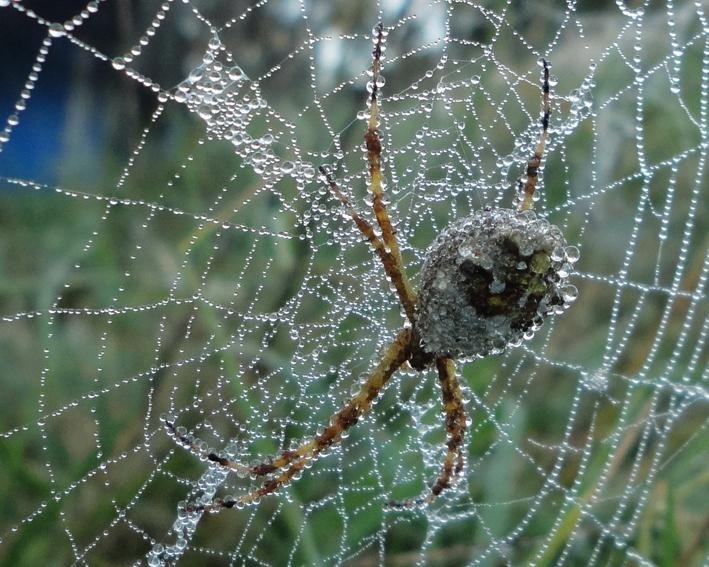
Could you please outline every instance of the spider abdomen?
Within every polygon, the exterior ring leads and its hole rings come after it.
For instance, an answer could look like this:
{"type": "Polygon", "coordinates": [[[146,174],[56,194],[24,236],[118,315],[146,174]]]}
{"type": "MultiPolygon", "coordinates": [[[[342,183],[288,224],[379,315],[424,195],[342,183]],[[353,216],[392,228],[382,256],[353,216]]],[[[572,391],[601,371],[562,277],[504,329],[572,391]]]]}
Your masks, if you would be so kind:
{"type": "Polygon", "coordinates": [[[427,253],[422,270],[422,280],[416,308],[416,328],[423,351],[437,357],[479,357],[501,352],[508,346],[516,346],[525,338],[531,338],[548,314],[561,312],[576,298],[576,288],[565,283],[578,256],[575,247],[568,247],[559,228],[540,218],[531,210],[521,211],[499,208],[486,208],[456,222],[439,235],[427,253]]]}

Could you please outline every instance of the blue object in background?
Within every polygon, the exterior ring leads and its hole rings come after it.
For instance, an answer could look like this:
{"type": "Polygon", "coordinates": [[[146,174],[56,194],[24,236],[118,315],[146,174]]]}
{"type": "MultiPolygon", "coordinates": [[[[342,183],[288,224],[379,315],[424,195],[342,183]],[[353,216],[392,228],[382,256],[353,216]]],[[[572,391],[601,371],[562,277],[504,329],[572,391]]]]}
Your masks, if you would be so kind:
{"type": "MultiPolygon", "coordinates": [[[[67,158],[66,146],[68,127],[79,127],[84,154],[79,163],[91,163],[101,153],[100,128],[103,122],[96,104],[81,109],[85,114],[82,125],[68,125],[72,81],[76,76],[76,57],[87,55],[65,38],[59,37],[53,41],[25,108],[19,112],[15,107],[34,65],[43,40],[47,37],[46,30],[24,14],[10,7],[0,8],[0,129],[4,129],[9,116],[16,114],[20,122],[12,128],[9,141],[0,146],[0,193],[16,192],[20,188],[1,179],[15,177],[52,185],[60,183],[62,160],[67,158]]],[[[33,9],[49,21],[63,21],[80,11],[84,2],[57,2],[50,0],[34,3],[33,9]]],[[[88,177],[93,176],[88,168],[88,177]]]]}

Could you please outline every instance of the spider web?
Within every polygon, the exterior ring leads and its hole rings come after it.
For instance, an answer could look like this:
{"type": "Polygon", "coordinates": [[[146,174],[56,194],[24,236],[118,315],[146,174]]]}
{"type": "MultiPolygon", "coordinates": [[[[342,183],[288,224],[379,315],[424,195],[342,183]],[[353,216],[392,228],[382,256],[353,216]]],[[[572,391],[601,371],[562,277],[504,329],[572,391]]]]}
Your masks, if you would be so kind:
{"type": "Polygon", "coordinates": [[[199,564],[282,565],[704,564],[707,554],[709,419],[707,295],[709,23],[704,2],[375,2],[200,1],[60,3],[0,0],[3,131],[0,135],[1,261],[0,330],[3,390],[0,432],[0,562],[11,564],[199,564]],[[201,461],[176,443],[160,420],[165,414],[216,451],[246,462],[274,454],[315,433],[350,395],[404,322],[400,308],[379,264],[316,171],[325,164],[362,213],[369,218],[363,145],[372,27],[380,20],[388,27],[381,120],[387,196],[409,274],[415,285],[427,246],[451,222],[482,206],[514,206],[515,186],[540,130],[540,56],[552,61],[552,127],[536,209],[581,250],[574,277],[580,295],[568,313],[546,322],[534,339],[497,357],[457,364],[470,418],[462,479],[428,508],[391,509],[388,501],[416,497],[435,479],[445,452],[445,433],[435,372],[399,371],[374,407],[341,443],[282,491],[244,509],[211,514],[186,513],[182,504],[247,492],[260,484],[201,461]]]}

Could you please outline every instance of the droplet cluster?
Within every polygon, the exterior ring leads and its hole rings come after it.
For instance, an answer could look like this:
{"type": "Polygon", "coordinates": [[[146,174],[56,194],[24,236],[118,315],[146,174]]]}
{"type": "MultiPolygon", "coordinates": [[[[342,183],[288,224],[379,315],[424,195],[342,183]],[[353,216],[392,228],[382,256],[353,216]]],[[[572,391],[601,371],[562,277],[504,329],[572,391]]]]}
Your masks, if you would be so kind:
{"type": "Polygon", "coordinates": [[[509,346],[517,346],[525,339],[531,339],[548,315],[563,312],[577,297],[577,289],[566,282],[578,257],[578,249],[567,245],[561,230],[530,210],[522,211],[498,208],[486,208],[456,222],[439,235],[427,253],[422,270],[422,278],[417,307],[416,327],[423,351],[435,356],[466,357],[481,357],[502,352],[509,346]]]}
{"type": "MultiPolygon", "coordinates": [[[[236,152],[265,181],[285,175],[306,180],[315,178],[315,169],[312,164],[284,160],[276,154],[273,148],[285,134],[284,128],[267,127],[266,131],[258,125],[259,120],[276,119],[271,108],[262,96],[257,82],[252,81],[238,65],[220,59],[225,48],[216,32],[211,39],[201,64],[193,69],[185,80],[176,87],[171,95],[174,101],[186,105],[188,109],[202,119],[211,138],[229,141],[236,152]]],[[[283,125],[283,121],[278,117],[276,121],[283,125]]]]}

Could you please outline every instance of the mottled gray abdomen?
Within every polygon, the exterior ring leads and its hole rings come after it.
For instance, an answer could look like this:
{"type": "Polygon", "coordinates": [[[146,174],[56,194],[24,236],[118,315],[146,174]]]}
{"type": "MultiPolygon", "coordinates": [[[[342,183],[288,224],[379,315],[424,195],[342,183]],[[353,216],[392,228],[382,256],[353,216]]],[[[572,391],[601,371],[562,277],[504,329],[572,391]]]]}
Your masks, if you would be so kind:
{"type": "Polygon", "coordinates": [[[465,357],[479,357],[502,352],[506,347],[519,345],[523,339],[530,339],[548,314],[563,312],[577,296],[576,287],[565,283],[579,254],[575,247],[568,247],[560,229],[539,218],[532,210],[521,211],[498,208],[479,210],[456,222],[439,235],[429,250],[422,269],[422,279],[418,298],[416,328],[424,351],[434,356],[465,357]]]}

